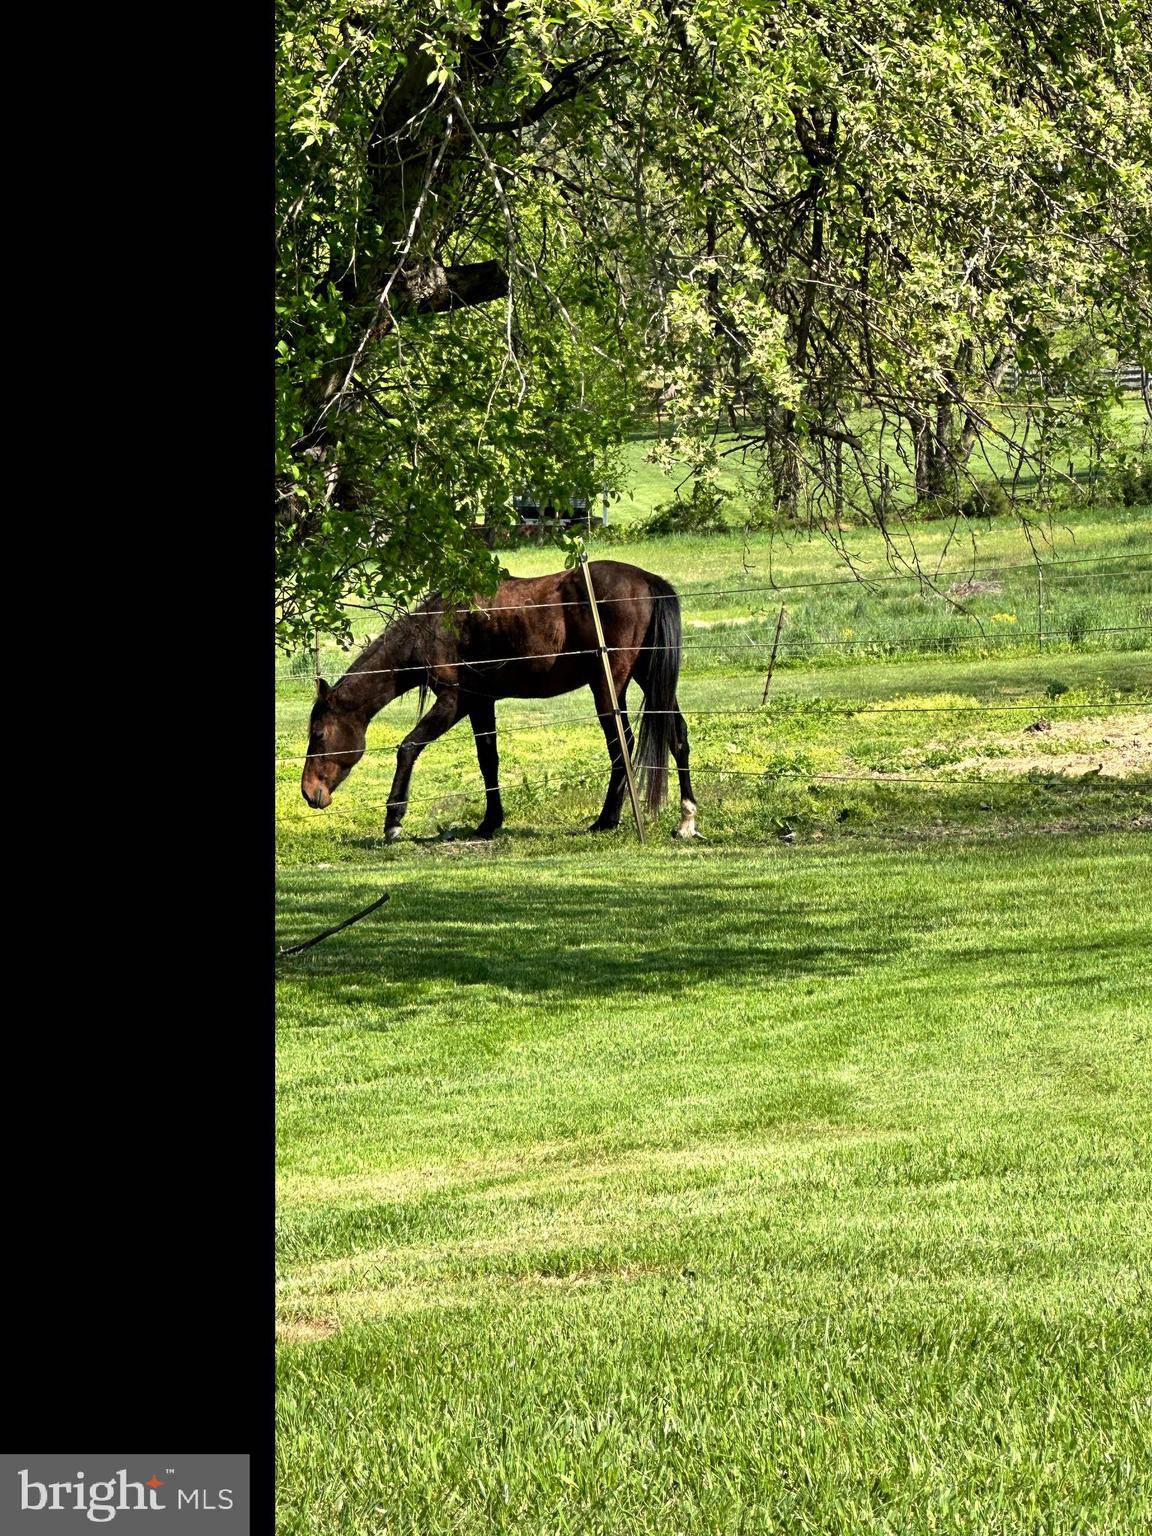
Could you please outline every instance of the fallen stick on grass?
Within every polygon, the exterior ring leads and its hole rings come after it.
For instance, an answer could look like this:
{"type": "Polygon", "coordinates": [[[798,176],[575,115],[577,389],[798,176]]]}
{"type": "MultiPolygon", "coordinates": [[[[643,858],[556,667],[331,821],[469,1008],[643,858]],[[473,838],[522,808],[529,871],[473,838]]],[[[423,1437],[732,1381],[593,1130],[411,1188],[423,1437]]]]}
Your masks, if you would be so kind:
{"type": "Polygon", "coordinates": [[[391,898],[387,892],[370,905],[336,925],[299,944],[287,947],[281,947],[278,953],[279,958],[303,952],[366,917],[379,908],[391,898]]]}

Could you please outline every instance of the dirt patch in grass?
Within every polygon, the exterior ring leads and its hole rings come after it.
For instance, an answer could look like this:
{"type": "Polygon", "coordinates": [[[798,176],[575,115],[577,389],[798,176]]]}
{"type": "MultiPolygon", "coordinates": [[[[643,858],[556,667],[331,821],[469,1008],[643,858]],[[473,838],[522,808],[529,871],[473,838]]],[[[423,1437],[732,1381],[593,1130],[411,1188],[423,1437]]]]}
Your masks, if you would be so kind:
{"type": "Polygon", "coordinates": [[[680,1273],[665,1266],[641,1265],[624,1265],[614,1268],[595,1268],[566,1271],[537,1270],[511,1277],[516,1285],[531,1287],[547,1287],[578,1288],[644,1279],[663,1274],[680,1273]]]}
{"type": "Polygon", "coordinates": [[[962,601],[979,595],[995,595],[1003,592],[1003,583],[996,580],[967,579],[958,581],[952,584],[948,590],[947,597],[962,601]]]}
{"type": "Polygon", "coordinates": [[[1002,735],[987,741],[970,743],[976,750],[948,766],[951,773],[993,768],[996,775],[1017,776],[1034,773],[1075,778],[1089,775],[1119,779],[1152,772],[1152,713],[1140,713],[1121,718],[1050,722],[1041,732],[1027,725],[1017,737],[1002,735]],[[1052,750],[1055,743],[1069,742],[1068,751],[1052,750]],[[988,748],[995,746],[995,757],[989,757],[988,748]]]}
{"type": "Polygon", "coordinates": [[[318,1342],[333,1336],[337,1331],[337,1325],[331,1319],[320,1317],[297,1317],[277,1321],[276,1334],[278,1342],[292,1344],[318,1342]]]}

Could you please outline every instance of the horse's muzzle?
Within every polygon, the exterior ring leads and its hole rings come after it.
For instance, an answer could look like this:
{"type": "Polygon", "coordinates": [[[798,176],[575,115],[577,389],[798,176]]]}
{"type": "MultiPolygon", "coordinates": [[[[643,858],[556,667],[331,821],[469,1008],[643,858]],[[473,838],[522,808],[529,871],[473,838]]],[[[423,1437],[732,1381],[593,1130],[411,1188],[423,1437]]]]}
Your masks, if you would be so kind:
{"type": "Polygon", "coordinates": [[[310,792],[302,786],[301,791],[304,798],[309,806],[315,809],[325,809],[330,804],[331,795],[322,784],[310,792]]]}

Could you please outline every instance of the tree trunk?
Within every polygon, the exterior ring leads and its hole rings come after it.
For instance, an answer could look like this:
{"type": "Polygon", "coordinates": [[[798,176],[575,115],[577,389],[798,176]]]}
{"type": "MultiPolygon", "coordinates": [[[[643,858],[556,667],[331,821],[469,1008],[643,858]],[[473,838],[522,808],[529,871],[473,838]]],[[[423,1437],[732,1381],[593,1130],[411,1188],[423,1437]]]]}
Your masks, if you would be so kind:
{"type": "Polygon", "coordinates": [[[910,413],[909,418],[913,438],[915,461],[915,489],[917,503],[927,501],[931,495],[933,447],[933,435],[928,417],[921,413],[910,413]]]}
{"type": "Polygon", "coordinates": [[[951,396],[942,392],[937,398],[935,429],[932,441],[929,468],[929,488],[931,496],[940,497],[946,495],[951,477],[954,435],[954,414],[951,396]]]}

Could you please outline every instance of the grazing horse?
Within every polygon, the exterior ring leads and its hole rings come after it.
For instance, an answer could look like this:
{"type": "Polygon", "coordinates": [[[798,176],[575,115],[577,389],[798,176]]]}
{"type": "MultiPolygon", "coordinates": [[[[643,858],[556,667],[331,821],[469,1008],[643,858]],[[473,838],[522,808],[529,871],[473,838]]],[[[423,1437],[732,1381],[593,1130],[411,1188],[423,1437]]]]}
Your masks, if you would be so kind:
{"type": "MultiPolygon", "coordinates": [[[[384,828],[387,841],[396,840],[407,806],[411,773],[421,751],[462,719],[470,719],[488,803],[476,836],[490,839],[504,822],[498,779],[495,702],[504,698],[549,698],[589,686],[608,747],[610,774],[604,806],[589,831],[608,831],[618,826],[627,777],[582,570],[575,569],[533,578],[509,578],[500,584],[494,597],[471,608],[446,605],[438,593],[429,597],[412,613],[394,620],[332,687],[319,678],[300,790],[310,806],[323,809],[364,752],[368,722],[394,698],[419,686],[421,709],[429,690],[436,700],[399,745],[384,828]]],[[[674,588],[661,578],[627,563],[592,561],[589,567],[630,755],[634,749],[626,708],[626,688],[634,677],[646,697],[639,732],[639,767],[648,808],[656,811],[666,798],[668,752],[673,753],[679,773],[682,818],[676,836],[694,837],[696,806],[690,779],[688,731],[676,697],[681,647],[680,605],[674,588]]]]}

